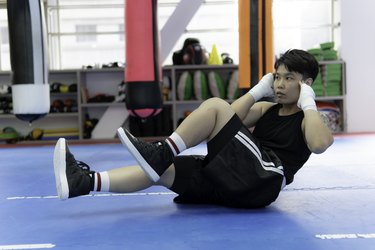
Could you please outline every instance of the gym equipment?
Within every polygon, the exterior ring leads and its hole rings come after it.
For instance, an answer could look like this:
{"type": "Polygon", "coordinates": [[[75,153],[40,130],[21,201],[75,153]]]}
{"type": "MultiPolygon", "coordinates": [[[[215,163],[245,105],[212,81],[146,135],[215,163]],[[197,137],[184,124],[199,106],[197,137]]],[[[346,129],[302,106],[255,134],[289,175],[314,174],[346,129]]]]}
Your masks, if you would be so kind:
{"type": "Polygon", "coordinates": [[[89,98],[87,102],[90,103],[106,103],[113,102],[115,100],[115,96],[113,95],[104,94],[100,93],[101,94],[97,94],[94,96],[89,98]]]}
{"type": "Polygon", "coordinates": [[[226,87],[224,82],[220,74],[216,71],[210,71],[208,74],[208,83],[209,89],[212,95],[212,96],[222,98],[220,99],[225,99],[226,95],[226,87]]]}
{"type": "Polygon", "coordinates": [[[194,73],[193,80],[194,78],[193,83],[194,95],[197,100],[206,100],[209,96],[209,89],[206,75],[205,74],[205,73],[200,70],[196,70],[194,73]]]}
{"type": "Polygon", "coordinates": [[[209,65],[221,65],[223,64],[222,59],[219,55],[216,45],[217,44],[213,44],[211,52],[209,55],[207,63],[209,65]]]}
{"type": "Polygon", "coordinates": [[[195,38],[187,38],[184,42],[183,47],[179,50],[174,52],[172,58],[174,66],[175,65],[189,65],[191,64],[196,65],[205,64],[207,63],[207,59],[206,52],[202,45],[200,43],[199,39],[195,38]]]}
{"type": "Polygon", "coordinates": [[[64,102],[62,100],[58,99],[56,100],[54,100],[51,105],[50,110],[51,113],[59,113],[64,111],[64,102]]]}
{"type": "Polygon", "coordinates": [[[227,88],[227,99],[232,100],[234,100],[238,98],[240,94],[238,84],[239,86],[238,79],[238,70],[234,70],[236,71],[232,72],[227,88]]]}
{"type": "Polygon", "coordinates": [[[74,93],[77,92],[77,83],[73,83],[69,85],[69,91],[70,93],[74,93]]]}
{"type": "Polygon", "coordinates": [[[8,92],[9,86],[5,84],[1,84],[3,85],[0,85],[0,94],[8,94],[8,92]]]}
{"type": "Polygon", "coordinates": [[[233,64],[233,59],[231,58],[229,53],[222,53],[221,56],[223,64],[233,64]]]}
{"type": "Polygon", "coordinates": [[[0,141],[5,141],[7,143],[16,143],[19,139],[20,135],[19,134],[14,128],[10,127],[5,127],[0,133],[0,141]]]}
{"type": "Polygon", "coordinates": [[[118,90],[115,100],[115,102],[125,102],[126,95],[125,92],[125,88],[126,86],[124,81],[122,81],[122,82],[118,84],[118,86],[117,90],[118,90]]]}
{"type": "Polygon", "coordinates": [[[59,88],[59,92],[62,93],[68,93],[69,91],[69,86],[65,84],[62,84],[59,88]]]}
{"type": "Polygon", "coordinates": [[[90,118],[88,114],[85,115],[84,127],[83,138],[86,139],[90,139],[92,134],[92,132],[95,127],[98,123],[99,120],[95,118],[90,118]]]}
{"type": "Polygon", "coordinates": [[[60,93],[60,86],[63,84],[59,82],[53,82],[50,87],[50,92],[53,93],[60,93]]]}
{"type": "Polygon", "coordinates": [[[131,115],[141,118],[147,118],[157,114],[162,110],[162,99],[160,87],[161,79],[161,69],[159,59],[159,36],[157,10],[157,0],[140,1],[126,0],[125,16],[126,56],[126,69],[125,73],[126,85],[126,105],[131,115]]]}
{"type": "Polygon", "coordinates": [[[43,1],[39,0],[21,0],[17,1],[7,1],[8,24],[9,30],[10,50],[12,74],[12,93],[14,114],[18,119],[30,122],[43,117],[49,112],[50,102],[47,61],[47,43],[45,31],[43,1]]]}
{"type": "Polygon", "coordinates": [[[177,87],[177,96],[179,100],[189,100],[192,98],[193,92],[193,79],[189,71],[185,71],[181,74],[177,87]]]}
{"type": "Polygon", "coordinates": [[[240,88],[250,88],[249,83],[255,84],[267,73],[273,71],[274,56],[273,49],[273,38],[272,15],[271,11],[272,9],[272,0],[254,1],[240,0],[238,1],[239,9],[239,80],[240,88]]]}
{"type": "Polygon", "coordinates": [[[0,114],[8,114],[12,113],[12,102],[11,97],[0,97],[0,114]]]}
{"type": "Polygon", "coordinates": [[[74,99],[70,98],[64,100],[64,112],[77,112],[77,108],[76,101],[74,99]]]}
{"type": "Polygon", "coordinates": [[[33,129],[24,139],[27,140],[41,140],[42,136],[43,138],[44,131],[42,129],[37,128],[33,129]]]}

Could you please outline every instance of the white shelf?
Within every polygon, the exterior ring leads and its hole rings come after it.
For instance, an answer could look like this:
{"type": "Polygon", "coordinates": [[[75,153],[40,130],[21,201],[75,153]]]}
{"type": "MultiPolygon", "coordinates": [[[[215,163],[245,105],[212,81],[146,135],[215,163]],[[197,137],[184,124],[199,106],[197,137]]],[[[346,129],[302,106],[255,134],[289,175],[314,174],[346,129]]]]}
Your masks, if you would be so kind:
{"type": "Polygon", "coordinates": [[[315,98],[315,100],[320,101],[328,101],[333,100],[331,101],[338,100],[344,100],[345,97],[343,96],[319,96],[315,98]]]}
{"type": "Polygon", "coordinates": [[[114,103],[85,103],[81,104],[81,107],[84,108],[94,108],[103,107],[120,106],[125,106],[125,103],[123,102],[116,102],[114,103]]]}
{"type": "Polygon", "coordinates": [[[15,117],[15,115],[13,114],[0,114],[0,119],[14,119],[15,117]]]}
{"type": "Polygon", "coordinates": [[[78,117],[79,113],[80,112],[62,112],[60,113],[51,113],[47,114],[46,118],[51,118],[66,117],[78,117]]]}

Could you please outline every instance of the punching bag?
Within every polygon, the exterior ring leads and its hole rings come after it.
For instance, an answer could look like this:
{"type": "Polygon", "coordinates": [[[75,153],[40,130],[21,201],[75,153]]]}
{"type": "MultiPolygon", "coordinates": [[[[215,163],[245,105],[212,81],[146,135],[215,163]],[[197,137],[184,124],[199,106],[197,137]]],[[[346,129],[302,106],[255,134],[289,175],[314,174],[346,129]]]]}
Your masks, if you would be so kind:
{"type": "Polygon", "coordinates": [[[157,114],[162,110],[162,99],[160,85],[162,77],[159,59],[159,36],[157,10],[157,0],[125,0],[125,26],[126,48],[126,67],[125,72],[126,94],[126,105],[128,110],[131,115],[141,118],[147,118],[157,114]]]}
{"type": "Polygon", "coordinates": [[[12,88],[13,110],[15,116],[19,119],[30,122],[45,116],[49,112],[50,104],[50,100],[48,78],[47,55],[47,48],[42,0],[18,0],[16,1],[7,1],[8,22],[10,46],[10,54],[12,74],[12,88]]]}

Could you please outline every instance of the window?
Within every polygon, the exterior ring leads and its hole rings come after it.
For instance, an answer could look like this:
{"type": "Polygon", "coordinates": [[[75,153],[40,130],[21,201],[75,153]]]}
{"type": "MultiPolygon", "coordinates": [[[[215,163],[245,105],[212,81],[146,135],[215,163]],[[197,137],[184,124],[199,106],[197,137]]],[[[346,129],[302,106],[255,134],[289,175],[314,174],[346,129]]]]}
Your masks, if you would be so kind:
{"type": "Polygon", "coordinates": [[[297,0],[273,0],[274,45],[275,54],[278,55],[292,48],[307,49],[314,48],[318,48],[320,43],[335,41],[337,46],[339,46],[338,32],[339,26],[338,8],[339,8],[337,0],[297,0]]]}
{"type": "Polygon", "coordinates": [[[77,43],[84,42],[96,42],[96,25],[76,25],[76,34],[77,32],[76,41],[77,43]]]}
{"type": "Polygon", "coordinates": [[[0,71],[9,71],[10,69],[10,61],[9,42],[8,27],[6,6],[1,4],[0,9],[0,28],[1,32],[0,43],[0,71]]]}
{"type": "MultiPolygon", "coordinates": [[[[48,44],[49,50],[49,69],[63,69],[80,68],[87,65],[107,64],[111,62],[125,62],[124,13],[124,0],[45,0],[48,44]]],[[[332,40],[336,42],[336,47],[339,47],[339,0],[273,0],[274,42],[274,51],[276,56],[290,48],[297,48],[308,49],[317,46],[321,43],[332,40]]],[[[215,43],[219,53],[227,52],[234,59],[234,63],[238,63],[238,0],[205,0],[188,25],[185,31],[175,45],[167,59],[162,64],[172,64],[172,52],[181,49],[185,38],[194,37],[199,39],[209,53],[215,43]]],[[[1,30],[0,55],[0,70],[10,70],[10,61],[7,26],[7,18],[6,5],[0,5],[0,24],[1,30]]],[[[159,29],[161,29],[178,4],[180,0],[158,0],[159,29]]]]}
{"type": "Polygon", "coordinates": [[[124,24],[119,24],[118,27],[120,33],[119,36],[119,41],[123,41],[125,40],[124,29],[124,24]]]}
{"type": "Polygon", "coordinates": [[[4,45],[9,44],[9,40],[8,27],[6,26],[7,27],[2,26],[1,29],[1,34],[0,38],[1,40],[1,44],[4,45]]]}
{"type": "MultiPolygon", "coordinates": [[[[191,37],[198,38],[207,51],[207,52],[211,52],[213,45],[216,45],[218,53],[220,54],[225,52],[230,54],[236,64],[238,61],[238,45],[239,41],[238,28],[238,1],[236,0],[229,1],[221,0],[206,0],[197,11],[186,28],[185,32],[176,43],[173,49],[164,64],[172,64],[172,52],[182,48],[185,39],[191,37]]],[[[160,0],[159,15],[159,28],[161,28],[173,12],[177,4],[161,4],[164,2],[160,0]]]]}
{"type": "MultiPolygon", "coordinates": [[[[50,68],[55,69],[80,68],[86,65],[106,64],[110,62],[125,62],[124,21],[124,0],[113,0],[109,1],[91,0],[66,0],[52,1],[47,1],[48,23],[48,30],[50,57],[50,68]]],[[[188,37],[194,37],[199,38],[202,44],[209,51],[211,51],[212,45],[216,43],[219,53],[226,52],[230,53],[232,57],[237,58],[238,53],[237,0],[206,0],[205,2],[197,12],[181,37],[171,52],[164,64],[172,64],[172,52],[181,48],[184,40],[188,37]],[[209,20],[215,20],[213,23],[209,20]],[[219,20],[217,16],[221,17],[219,20]]],[[[173,12],[179,1],[175,0],[160,0],[158,8],[159,22],[159,28],[160,30],[168,18],[173,12]]]]}
{"type": "Polygon", "coordinates": [[[48,30],[49,60],[51,69],[68,69],[81,68],[88,65],[92,66],[106,64],[113,62],[124,62],[125,54],[124,50],[125,46],[125,41],[120,39],[124,31],[119,29],[119,25],[124,23],[124,0],[58,0],[60,1],[48,0],[46,9],[48,14],[47,24],[48,30]]]}

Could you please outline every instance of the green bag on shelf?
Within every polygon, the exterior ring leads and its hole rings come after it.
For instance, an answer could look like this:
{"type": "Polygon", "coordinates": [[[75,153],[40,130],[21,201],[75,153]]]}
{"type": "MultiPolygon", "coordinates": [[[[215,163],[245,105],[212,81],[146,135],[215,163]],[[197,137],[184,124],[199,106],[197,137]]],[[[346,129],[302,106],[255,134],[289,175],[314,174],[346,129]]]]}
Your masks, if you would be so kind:
{"type": "Polygon", "coordinates": [[[329,81],[328,83],[327,81],[326,91],[326,95],[329,96],[338,96],[342,95],[341,87],[341,83],[336,81],[329,81]]]}
{"type": "Polygon", "coordinates": [[[337,70],[341,71],[342,67],[342,65],[340,64],[327,64],[326,67],[328,71],[333,70],[337,70]]]}
{"type": "Polygon", "coordinates": [[[333,50],[323,50],[322,55],[323,55],[323,59],[326,60],[337,60],[338,58],[337,51],[333,50]]]}
{"type": "Polygon", "coordinates": [[[322,50],[319,48],[314,48],[307,50],[307,52],[314,56],[318,56],[322,55],[322,50]]]}
{"type": "Polygon", "coordinates": [[[220,75],[215,71],[210,71],[208,74],[209,88],[211,92],[212,96],[217,97],[224,99],[226,94],[226,87],[220,75]]]}
{"type": "Polygon", "coordinates": [[[321,43],[320,46],[321,49],[324,50],[330,50],[334,48],[334,42],[324,42],[326,43],[321,43]]]}
{"type": "Polygon", "coordinates": [[[189,100],[192,98],[193,90],[193,82],[191,74],[187,71],[184,71],[180,76],[177,88],[177,95],[179,100],[189,100]]]}
{"type": "Polygon", "coordinates": [[[200,70],[198,70],[194,72],[194,90],[195,98],[198,100],[204,100],[208,98],[209,96],[208,84],[207,82],[206,75],[200,70]]]}

